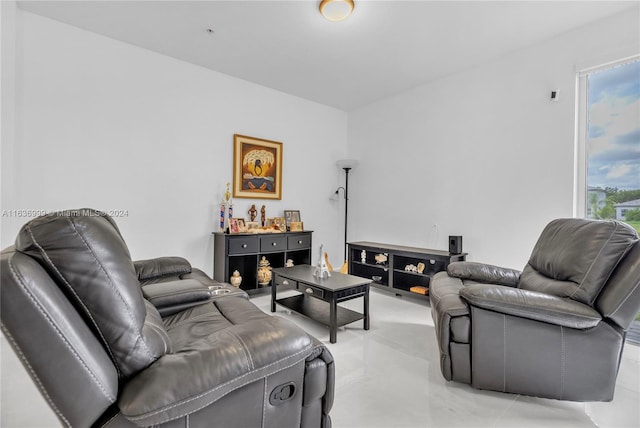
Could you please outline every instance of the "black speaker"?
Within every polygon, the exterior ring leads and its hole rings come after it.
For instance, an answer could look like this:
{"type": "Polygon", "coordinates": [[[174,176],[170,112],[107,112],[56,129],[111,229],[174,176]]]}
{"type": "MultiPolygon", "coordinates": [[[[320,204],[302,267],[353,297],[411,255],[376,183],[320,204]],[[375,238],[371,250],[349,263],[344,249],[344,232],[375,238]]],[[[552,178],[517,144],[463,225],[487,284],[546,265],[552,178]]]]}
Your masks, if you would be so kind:
{"type": "Polygon", "coordinates": [[[452,254],[460,254],[463,252],[462,249],[462,236],[449,236],[449,252],[452,254]]]}

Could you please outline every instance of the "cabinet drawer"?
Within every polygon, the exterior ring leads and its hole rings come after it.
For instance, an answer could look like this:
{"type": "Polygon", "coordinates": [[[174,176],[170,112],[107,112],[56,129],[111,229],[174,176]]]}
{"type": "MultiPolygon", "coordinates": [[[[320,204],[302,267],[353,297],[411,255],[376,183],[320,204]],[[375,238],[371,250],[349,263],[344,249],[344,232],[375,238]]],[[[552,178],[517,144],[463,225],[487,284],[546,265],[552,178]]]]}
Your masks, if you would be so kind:
{"type": "Polygon", "coordinates": [[[288,243],[287,248],[290,250],[305,249],[309,248],[311,244],[311,239],[310,235],[306,234],[301,234],[299,235],[287,236],[288,243]]]}
{"type": "Polygon", "coordinates": [[[260,238],[260,251],[263,252],[286,251],[286,236],[264,236],[260,238]]]}
{"type": "Polygon", "coordinates": [[[258,241],[257,237],[251,236],[241,236],[237,237],[228,237],[229,249],[229,255],[237,254],[258,253],[258,241]]]}
{"type": "Polygon", "coordinates": [[[276,284],[277,286],[288,287],[295,289],[298,287],[298,282],[284,277],[276,276],[276,284]]]}
{"type": "Polygon", "coordinates": [[[298,291],[302,292],[308,295],[312,295],[319,298],[323,299],[324,297],[324,290],[315,287],[304,283],[298,283],[298,291]]]}

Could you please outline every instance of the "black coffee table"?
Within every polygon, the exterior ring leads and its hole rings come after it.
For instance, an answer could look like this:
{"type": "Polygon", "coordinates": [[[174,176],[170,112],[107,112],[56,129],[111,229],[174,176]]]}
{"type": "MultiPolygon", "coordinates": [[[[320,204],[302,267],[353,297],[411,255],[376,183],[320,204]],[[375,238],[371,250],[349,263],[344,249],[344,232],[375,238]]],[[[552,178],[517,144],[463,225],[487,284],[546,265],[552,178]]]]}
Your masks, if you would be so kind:
{"type": "Polygon", "coordinates": [[[273,279],[271,305],[271,312],[276,312],[276,303],[290,310],[326,325],[330,327],[330,343],[336,343],[338,327],[363,319],[364,323],[364,330],[369,330],[370,326],[369,317],[369,285],[373,280],[365,278],[335,272],[331,272],[331,278],[319,279],[313,275],[317,268],[307,265],[299,265],[288,268],[279,268],[273,269],[273,279]],[[360,297],[364,298],[363,313],[359,313],[337,305],[338,303],[360,297]],[[301,294],[284,298],[277,299],[277,292],[279,288],[293,289],[299,291],[301,294]]]}

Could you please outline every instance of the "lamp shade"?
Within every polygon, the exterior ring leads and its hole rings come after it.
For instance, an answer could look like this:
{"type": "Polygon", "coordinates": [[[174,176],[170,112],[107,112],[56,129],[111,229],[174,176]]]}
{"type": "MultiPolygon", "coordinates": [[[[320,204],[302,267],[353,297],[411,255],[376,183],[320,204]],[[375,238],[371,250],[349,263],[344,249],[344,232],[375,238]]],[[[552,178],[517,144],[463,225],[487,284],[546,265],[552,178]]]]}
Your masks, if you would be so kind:
{"type": "Polygon", "coordinates": [[[351,169],[355,168],[358,164],[358,160],[354,159],[345,159],[341,160],[338,160],[336,163],[339,168],[344,169],[351,169]]]}
{"type": "Polygon", "coordinates": [[[320,3],[319,8],[322,15],[327,19],[331,21],[340,21],[345,19],[350,15],[354,8],[354,0],[322,0],[320,3]]]}

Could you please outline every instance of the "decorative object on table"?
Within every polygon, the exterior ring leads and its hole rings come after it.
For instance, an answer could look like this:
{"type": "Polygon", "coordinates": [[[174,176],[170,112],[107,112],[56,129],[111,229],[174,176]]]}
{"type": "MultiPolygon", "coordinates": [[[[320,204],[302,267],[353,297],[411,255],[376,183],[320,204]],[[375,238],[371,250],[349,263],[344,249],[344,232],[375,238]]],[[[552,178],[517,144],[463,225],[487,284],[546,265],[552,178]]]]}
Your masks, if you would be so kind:
{"type": "Polygon", "coordinates": [[[262,205],[261,210],[261,226],[264,227],[266,226],[266,206],[264,205],[262,205]]]}
{"type": "Polygon", "coordinates": [[[287,259],[286,263],[285,264],[286,267],[293,267],[294,265],[294,261],[291,259],[287,259]]]}
{"type": "Polygon", "coordinates": [[[409,288],[410,292],[423,295],[428,295],[429,289],[428,287],[422,286],[413,286],[409,288]]]}
{"type": "Polygon", "coordinates": [[[231,193],[229,189],[231,184],[232,183],[226,182],[226,190],[224,193],[221,203],[220,208],[219,227],[219,231],[224,232],[229,226],[229,222],[232,217],[233,213],[233,202],[231,198],[231,193]]]}
{"type": "Polygon", "coordinates": [[[362,250],[361,253],[361,261],[362,263],[366,263],[366,250],[362,250]]]}
{"type": "Polygon", "coordinates": [[[292,221],[300,222],[301,220],[300,215],[300,211],[298,210],[285,210],[284,212],[284,216],[286,224],[286,231],[290,231],[292,221]]]}
{"type": "Polygon", "coordinates": [[[235,134],[234,141],[233,184],[233,196],[240,198],[271,199],[281,199],[282,177],[282,143],[268,140],[235,134]]]}
{"type": "Polygon", "coordinates": [[[388,255],[385,253],[379,253],[374,256],[374,258],[377,264],[384,264],[386,263],[388,259],[388,255]]]}
{"type": "Polygon", "coordinates": [[[248,213],[250,217],[250,221],[253,222],[255,219],[257,214],[257,210],[255,206],[255,204],[252,204],[248,212],[248,213]]]}
{"type": "Polygon", "coordinates": [[[303,231],[304,229],[304,227],[303,222],[293,221],[291,222],[290,231],[294,232],[299,231],[303,231]]]}
{"type": "Polygon", "coordinates": [[[236,234],[240,232],[238,226],[237,219],[235,218],[231,218],[229,221],[229,233],[232,234],[236,234]]]}
{"type": "Polygon", "coordinates": [[[416,266],[412,264],[409,264],[405,266],[404,270],[408,272],[412,272],[417,273],[417,266],[416,266]]]}
{"type": "Polygon", "coordinates": [[[233,220],[235,220],[237,227],[238,233],[246,232],[247,228],[246,227],[245,219],[243,218],[233,218],[233,220]]]}
{"type": "Polygon", "coordinates": [[[286,232],[287,230],[285,217],[275,217],[274,219],[273,217],[274,227],[277,227],[277,229],[283,232],[286,232]]]}
{"type": "Polygon", "coordinates": [[[417,264],[417,273],[423,274],[425,268],[425,264],[421,262],[417,264]]]}
{"type": "Polygon", "coordinates": [[[252,232],[256,230],[256,229],[260,229],[260,225],[259,222],[253,221],[249,221],[251,222],[246,222],[246,228],[248,232],[252,232]]]}
{"type": "Polygon", "coordinates": [[[324,256],[323,245],[321,245],[319,255],[320,253],[319,261],[313,275],[318,278],[322,279],[327,278],[331,276],[331,274],[329,270],[324,256]]]}
{"type": "Polygon", "coordinates": [[[239,272],[238,270],[235,270],[229,280],[229,281],[233,286],[239,288],[242,282],[242,277],[239,272]]]}
{"type": "Polygon", "coordinates": [[[264,255],[260,260],[257,274],[258,284],[261,286],[268,286],[272,278],[272,274],[271,269],[272,269],[269,262],[264,255]]]}
{"type": "Polygon", "coordinates": [[[324,257],[327,267],[329,271],[333,271],[333,268],[329,260],[329,257],[327,252],[324,252],[324,257]]]}
{"type": "Polygon", "coordinates": [[[354,159],[343,159],[336,162],[337,166],[345,171],[345,187],[338,187],[335,192],[336,195],[338,195],[341,188],[344,194],[345,204],[344,236],[344,263],[340,271],[346,273],[348,272],[347,251],[347,243],[348,215],[348,194],[349,186],[348,182],[349,174],[350,170],[354,168],[358,165],[358,161],[354,159]]]}

